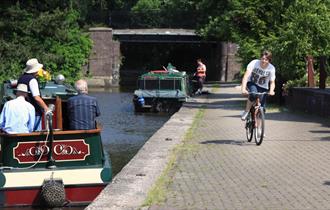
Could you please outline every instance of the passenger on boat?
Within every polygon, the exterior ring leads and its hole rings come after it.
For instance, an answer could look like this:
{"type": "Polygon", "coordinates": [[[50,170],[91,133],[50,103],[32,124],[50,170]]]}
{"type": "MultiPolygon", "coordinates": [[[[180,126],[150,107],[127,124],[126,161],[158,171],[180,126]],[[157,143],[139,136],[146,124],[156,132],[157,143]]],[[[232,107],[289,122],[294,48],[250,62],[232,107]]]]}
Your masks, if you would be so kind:
{"type": "Polygon", "coordinates": [[[29,59],[26,63],[26,68],[24,69],[24,73],[18,80],[18,84],[23,84],[27,85],[28,89],[30,92],[27,98],[27,101],[31,103],[34,106],[36,115],[35,120],[34,127],[34,131],[39,131],[42,129],[41,124],[42,118],[42,114],[43,112],[47,113],[51,111],[41,97],[40,91],[39,88],[39,84],[36,78],[40,69],[42,69],[43,65],[44,64],[40,64],[36,58],[31,58],[33,59],[29,59]]]}
{"type": "Polygon", "coordinates": [[[167,71],[172,72],[180,72],[176,69],[175,65],[174,67],[171,63],[168,63],[167,68],[166,66],[167,71]]]}
{"type": "Polygon", "coordinates": [[[0,127],[2,131],[8,133],[12,134],[17,133],[26,133],[33,132],[34,125],[35,121],[35,109],[32,104],[26,101],[25,99],[28,95],[28,89],[27,85],[23,84],[18,84],[16,91],[16,99],[11,100],[6,102],[0,115],[0,127]]]}
{"type": "Polygon", "coordinates": [[[67,102],[67,108],[69,120],[69,128],[72,130],[81,130],[96,129],[96,117],[100,116],[100,112],[98,104],[96,98],[88,95],[88,86],[86,80],[78,80],[75,84],[75,88],[78,92],[77,96],[70,97],[67,102]]]}
{"type": "Polygon", "coordinates": [[[200,94],[202,93],[203,85],[205,81],[206,75],[206,66],[202,61],[201,59],[197,59],[197,70],[195,74],[196,78],[196,79],[198,82],[198,89],[196,93],[196,94],[200,94]]]}

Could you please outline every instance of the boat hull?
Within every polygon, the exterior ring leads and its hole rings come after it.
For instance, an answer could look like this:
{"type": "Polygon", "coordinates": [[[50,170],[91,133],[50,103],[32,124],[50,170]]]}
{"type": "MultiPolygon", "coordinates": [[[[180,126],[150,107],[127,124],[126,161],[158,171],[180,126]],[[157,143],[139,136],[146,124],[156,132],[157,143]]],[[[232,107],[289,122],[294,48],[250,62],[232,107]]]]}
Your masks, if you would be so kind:
{"type": "MultiPolygon", "coordinates": [[[[24,188],[20,188],[2,189],[0,192],[0,198],[2,202],[2,207],[26,206],[41,206],[42,204],[41,198],[40,193],[41,195],[41,187],[34,187],[30,188],[25,186],[24,188]]],[[[93,185],[87,185],[65,186],[65,193],[67,202],[63,205],[70,206],[86,205],[94,200],[97,196],[104,188],[106,184],[97,184],[93,185]]]]}

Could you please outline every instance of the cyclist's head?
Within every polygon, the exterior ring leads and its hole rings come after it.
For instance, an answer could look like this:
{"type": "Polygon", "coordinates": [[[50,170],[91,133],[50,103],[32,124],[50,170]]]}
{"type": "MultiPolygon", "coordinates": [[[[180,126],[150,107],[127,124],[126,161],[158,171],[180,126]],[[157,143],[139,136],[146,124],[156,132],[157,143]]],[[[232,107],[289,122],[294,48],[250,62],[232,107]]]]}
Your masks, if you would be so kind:
{"type": "Polygon", "coordinates": [[[261,56],[259,57],[268,59],[269,62],[271,62],[272,58],[272,53],[270,51],[266,50],[264,50],[261,54],[261,56]]]}

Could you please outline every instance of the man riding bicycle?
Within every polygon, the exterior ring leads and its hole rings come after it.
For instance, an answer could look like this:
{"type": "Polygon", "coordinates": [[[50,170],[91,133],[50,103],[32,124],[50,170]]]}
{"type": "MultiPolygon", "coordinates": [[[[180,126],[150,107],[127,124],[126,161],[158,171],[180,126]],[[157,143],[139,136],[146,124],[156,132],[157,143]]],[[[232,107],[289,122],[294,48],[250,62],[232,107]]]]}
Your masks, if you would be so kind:
{"type": "MultiPolygon", "coordinates": [[[[253,60],[248,64],[247,69],[243,77],[241,86],[241,90],[243,95],[247,95],[251,92],[265,92],[269,90],[269,95],[275,95],[275,67],[270,63],[272,59],[272,55],[270,51],[263,51],[261,54],[261,58],[253,60]]],[[[247,101],[245,109],[241,116],[242,121],[246,120],[246,119],[255,99],[251,94],[247,101]]],[[[261,106],[264,107],[266,101],[266,97],[264,94],[261,99],[261,106]]]]}

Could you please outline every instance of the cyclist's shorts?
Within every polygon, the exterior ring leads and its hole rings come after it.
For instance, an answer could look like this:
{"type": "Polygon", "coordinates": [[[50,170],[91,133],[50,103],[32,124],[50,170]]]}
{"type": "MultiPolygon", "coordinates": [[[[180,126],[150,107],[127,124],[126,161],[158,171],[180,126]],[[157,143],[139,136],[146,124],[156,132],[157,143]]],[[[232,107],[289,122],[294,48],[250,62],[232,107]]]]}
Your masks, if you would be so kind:
{"type": "MultiPolygon", "coordinates": [[[[260,93],[269,91],[267,89],[260,87],[254,83],[252,82],[248,82],[247,85],[248,90],[251,92],[258,92],[260,93]]],[[[262,107],[265,107],[266,97],[266,95],[263,95],[261,99],[261,103],[262,107]]],[[[249,98],[250,101],[254,101],[256,100],[255,96],[250,95],[249,98]]]]}

